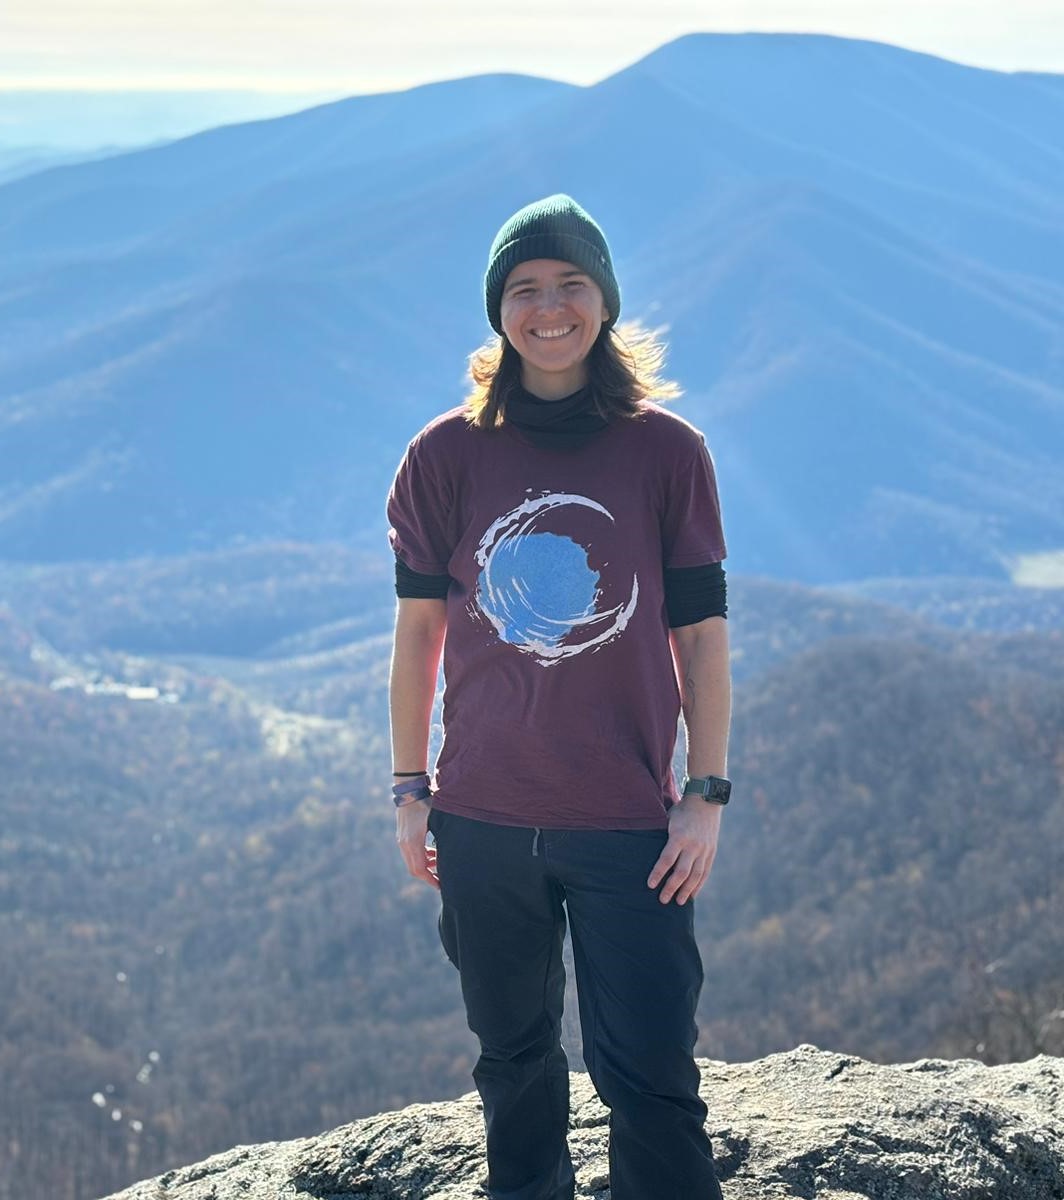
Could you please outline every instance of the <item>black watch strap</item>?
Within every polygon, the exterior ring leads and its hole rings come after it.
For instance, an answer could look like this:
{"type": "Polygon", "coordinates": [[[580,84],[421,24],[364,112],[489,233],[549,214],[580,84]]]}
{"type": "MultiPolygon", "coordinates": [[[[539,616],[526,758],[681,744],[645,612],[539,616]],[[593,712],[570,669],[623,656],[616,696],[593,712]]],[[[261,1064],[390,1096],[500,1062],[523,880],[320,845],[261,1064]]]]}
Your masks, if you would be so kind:
{"type": "Polygon", "coordinates": [[[725,778],[711,775],[704,777],[686,777],[683,784],[682,795],[695,794],[701,795],[704,800],[721,805],[725,805],[729,802],[731,790],[731,781],[725,778]]]}

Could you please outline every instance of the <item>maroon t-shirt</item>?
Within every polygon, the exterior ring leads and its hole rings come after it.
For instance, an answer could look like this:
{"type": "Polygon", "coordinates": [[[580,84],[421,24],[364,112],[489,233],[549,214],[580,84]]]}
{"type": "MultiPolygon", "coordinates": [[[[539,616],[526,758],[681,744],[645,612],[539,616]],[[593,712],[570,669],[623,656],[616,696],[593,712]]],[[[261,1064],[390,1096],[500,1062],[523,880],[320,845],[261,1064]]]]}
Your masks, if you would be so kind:
{"type": "Polygon", "coordinates": [[[681,701],[669,644],[663,569],[711,564],[726,556],[713,463],[700,430],[657,404],[644,403],[637,418],[615,420],[576,450],[539,448],[513,426],[484,431],[468,424],[461,406],[435,417],[409,444],[388,495],[389,542],[400,559],[415,572],[451,576],[444,650],[443,744],[435,766],[433,806],[447,812],[500,824],[530,827],[634,829],[664,828],[677,791],[672,769],[681,701]]]}

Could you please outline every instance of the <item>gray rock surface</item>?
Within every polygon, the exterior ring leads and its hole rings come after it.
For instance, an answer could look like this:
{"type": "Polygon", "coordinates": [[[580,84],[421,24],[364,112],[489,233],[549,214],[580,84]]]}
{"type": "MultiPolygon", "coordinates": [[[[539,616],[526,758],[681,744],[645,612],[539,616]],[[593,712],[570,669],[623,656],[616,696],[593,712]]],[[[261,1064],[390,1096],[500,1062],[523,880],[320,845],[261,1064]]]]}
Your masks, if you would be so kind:
{"type": "MultiPolygon", "coordinates": [[[[708,1121],[725,1200],[779,1200],[786,1197],[854,1200],[1064,1200],[1064,1059],[1041,1056],[1022,1063],[988,1067],[974,1060],[926,1060],[886,1066],[804,1045],[745,1064],[701,1060],[702,1091],[710,1110],[708,1121]]],[[[483,1134],[479,1102],[473,1094],[448,1102],[418,1105],[356,1121],[314,1137],[235,1148],[127,1188],[107,1200],[465,1200],[483,1196],[483,1134]]],[[[577,1197],[607,1200],[606,1113],[584,1074],[574,1074],[570,1142],[578,1176],[577,1197]]]]}

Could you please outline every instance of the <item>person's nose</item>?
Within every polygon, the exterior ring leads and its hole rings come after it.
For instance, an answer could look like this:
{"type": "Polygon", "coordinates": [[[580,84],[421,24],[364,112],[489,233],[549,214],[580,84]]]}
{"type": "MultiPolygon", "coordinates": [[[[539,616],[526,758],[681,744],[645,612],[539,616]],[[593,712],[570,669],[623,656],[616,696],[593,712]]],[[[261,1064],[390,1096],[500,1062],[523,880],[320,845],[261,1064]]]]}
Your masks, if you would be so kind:
{"type": "Polygon", "coordinates": [[[540,301],[540,312],[547,313],[553,312],[563,307],[564,297],[564,292],[559,288],[544,288],[541,294],[540,301]]]}

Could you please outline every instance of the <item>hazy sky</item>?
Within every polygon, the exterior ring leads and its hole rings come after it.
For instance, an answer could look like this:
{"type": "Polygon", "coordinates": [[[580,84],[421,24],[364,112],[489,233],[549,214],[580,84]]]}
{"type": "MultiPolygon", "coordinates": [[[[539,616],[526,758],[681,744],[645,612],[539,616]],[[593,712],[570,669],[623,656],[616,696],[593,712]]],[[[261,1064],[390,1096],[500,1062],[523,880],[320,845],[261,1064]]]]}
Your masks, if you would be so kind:
{"type": "Polygon", "coordinates": [[[522,3],[482,3],[445,0],[250,0],[0,0],[0,88],[238,88],[343,94],[385,90],[488,71],[519,71],[582,83],[596,82],[680,34],[696,31],[768,30],[822,32],[885,41],[979,66],[1064,72],[1064,0],[759,0],[696,4],[681,0],[526,0],[522,3]]]}

